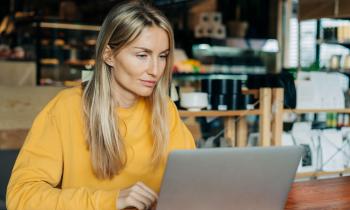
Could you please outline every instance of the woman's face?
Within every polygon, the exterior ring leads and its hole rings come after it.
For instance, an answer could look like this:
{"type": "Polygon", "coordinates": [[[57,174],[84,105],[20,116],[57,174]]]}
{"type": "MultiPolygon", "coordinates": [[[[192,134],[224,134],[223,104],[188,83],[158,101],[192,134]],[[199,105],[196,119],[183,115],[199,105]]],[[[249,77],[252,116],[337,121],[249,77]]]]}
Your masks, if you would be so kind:
{"type": "Polygon", "coordinates": [[[121,49],[119,53],[110,57],[110,59],[105,59],[105,62],[112,67],[112,78],[113,76],[112,85],[113,91],[118,91],[118,95],[121,94],[125,97],[130,98],[141,96],[150,96],[159,80],[164,72],[166,66],[168,53],[169,53],[169,38],[165,30],[155,26],[144,28],[141,33],[132,43],[121,49]]]}

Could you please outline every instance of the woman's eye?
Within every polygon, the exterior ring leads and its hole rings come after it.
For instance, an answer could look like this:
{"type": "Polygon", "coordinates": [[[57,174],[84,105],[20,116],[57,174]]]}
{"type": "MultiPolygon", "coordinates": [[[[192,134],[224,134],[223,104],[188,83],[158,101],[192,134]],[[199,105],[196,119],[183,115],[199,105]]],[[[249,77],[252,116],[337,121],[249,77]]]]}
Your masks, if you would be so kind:
{"type": "Polygon", "coordinates": [[[167,54],[165,55],[160,55],[160,58],[165,59],[169,56],[167,54]]]}
{"type": "Polygon", "coordinates": [[[145,54],[138,54],[136,55],[138,58],[142,58],[143,59],[147,57],[147,55],[145,54]]]}

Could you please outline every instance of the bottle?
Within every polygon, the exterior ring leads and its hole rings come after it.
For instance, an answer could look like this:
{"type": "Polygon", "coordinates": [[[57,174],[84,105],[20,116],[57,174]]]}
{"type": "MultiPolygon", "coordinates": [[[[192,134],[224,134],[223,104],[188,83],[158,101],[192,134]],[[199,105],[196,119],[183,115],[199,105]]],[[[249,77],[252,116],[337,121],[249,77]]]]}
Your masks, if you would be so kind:
{"type": "Polygon", "coordinates": [[[344,126],[344,114],[341,113],[337,115],[337,127],[341,127],[344,126]]]}
{"type": "Polygon", "coordinates": [[[344,114],[344,120],[343,125],[345,126],[349,126],[349,125],[350,121],[349,123],[350,119],[349,114],[344,114]]]}
{"type": "Polygon", "coordinates": [[[332,114],[331,113],[327,113],[326,116],[326,127],[331,127],[332,123],[332,114]]]}

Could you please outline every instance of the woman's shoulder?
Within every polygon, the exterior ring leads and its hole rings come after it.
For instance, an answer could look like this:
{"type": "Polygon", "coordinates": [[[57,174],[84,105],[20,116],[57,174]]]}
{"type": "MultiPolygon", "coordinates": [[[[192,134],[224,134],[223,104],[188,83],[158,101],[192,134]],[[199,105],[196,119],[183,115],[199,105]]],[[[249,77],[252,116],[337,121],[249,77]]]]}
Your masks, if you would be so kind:
{"type": "Polygon", "coordinates": [[[76,100],[80,99],[81,101],[83,91],[82,90],[82,86],[74,86],[76,87],[72,87],[61,90],[57,95],[58,98],[60,98],[60,100],[76,100]]]}
{"type": "Polygon", "coordinates": [[[72,87],[61,90],[47,105],[44,109],[45,112],[45,110],[48,112],[52,113],[56,113],[62,111],[66,112],[70,110],[81,109],[82,97],[82,87],[80,86],[75,86],[77,87],[72,87]]]}

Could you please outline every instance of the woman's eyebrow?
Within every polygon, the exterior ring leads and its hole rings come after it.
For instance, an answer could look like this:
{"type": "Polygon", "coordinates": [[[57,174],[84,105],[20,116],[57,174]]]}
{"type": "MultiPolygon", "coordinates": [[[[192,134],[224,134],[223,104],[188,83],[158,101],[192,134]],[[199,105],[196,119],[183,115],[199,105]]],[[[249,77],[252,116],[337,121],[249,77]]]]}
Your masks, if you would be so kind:
{"type": "Polygon", "coordinates": [[[169,53],[170,51],[170,49],[167,49],[161,52],[162,53],[169,53]]]}
{"type": "MultiPolygon", "coordinates": [[[[150,53],[153,52],[152,50],[144,47],[133,47],[136,49],[142,50],[150,53]]],[[[167,53],[171,50],[169,49],[167,49],[161,52],[162,53],[167,53]]]]}
{"type": "Polygon", "coordinates": [[[147,48],[141,47],[134,47],[134,48],[148,52],[152,52],[152,50],[147,48]]]}

